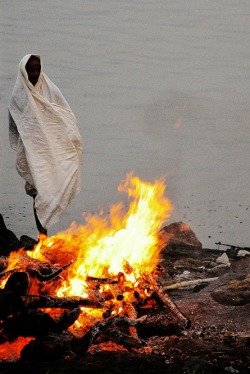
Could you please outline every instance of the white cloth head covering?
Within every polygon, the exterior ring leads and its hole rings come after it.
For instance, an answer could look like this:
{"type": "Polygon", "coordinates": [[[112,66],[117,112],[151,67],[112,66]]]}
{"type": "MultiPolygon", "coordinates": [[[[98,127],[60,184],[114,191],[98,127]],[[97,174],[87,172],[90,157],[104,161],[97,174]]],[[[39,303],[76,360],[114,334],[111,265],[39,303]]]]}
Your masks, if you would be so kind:
{"type": "Polygon", "coordinates": [[[82,142],[76,118],[58,87],[50,80],[42,70],[35,86],[28,80],[28,76],[25,66],[31,56],[36,56],[41,60],[39,55],[30,54],[23,57],[19,64],[18,73],[16,81],[10,101],[9,108],[10,142],[12,147],[17,153],[16,165],[18,172],[26,182],[26,192],[31,195],[36,195],[35,204],[37,215],[43,227],[47,228],[58,221],[64,211],[80,190],[82,161],[82,142]]]}

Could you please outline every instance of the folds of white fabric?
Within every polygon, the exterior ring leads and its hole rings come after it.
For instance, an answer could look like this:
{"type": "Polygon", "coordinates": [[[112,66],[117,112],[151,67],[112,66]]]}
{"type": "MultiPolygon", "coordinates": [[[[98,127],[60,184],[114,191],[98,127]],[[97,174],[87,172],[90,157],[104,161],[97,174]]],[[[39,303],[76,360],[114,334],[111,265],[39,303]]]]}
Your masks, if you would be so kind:
{"type": "Polygon", "coordinates": [[[74,115],[60,91],[49,79],[44,73],[40,74],[39,80],[34,88],[28,81],[20,61],[20,72],[14,89],[9,107],[10,119],[10,143],[17,153],[17,169],[19,173],[27,183],[28,188],[34,188],[37,192],[35,203],[37,215],[43,227],[47,228],[57,221],[80,190],[81,180],[82,154],[82,142],[76,119],[74,115]]]}

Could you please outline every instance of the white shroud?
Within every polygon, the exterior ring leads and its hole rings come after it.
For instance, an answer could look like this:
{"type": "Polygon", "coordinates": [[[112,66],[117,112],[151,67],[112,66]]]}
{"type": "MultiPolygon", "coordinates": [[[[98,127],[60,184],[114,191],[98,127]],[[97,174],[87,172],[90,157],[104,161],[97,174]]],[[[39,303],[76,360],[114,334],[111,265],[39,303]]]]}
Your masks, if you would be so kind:
{"type": "Polygon", "coordinates": [[[56,85],[41,71],[37,84],[33,86],[29,81],[25,66],[31,55],[26,55],[20,62],[17,78],[9,105],[10,131],[10,142],[12,147],[17,153],[17,159],[16,164],[18,172],[26,182],[26,192],[31,195],[36,195],[35,204],[37,215],[43,227],[47,228],[57,221],[80,190],[82,161],[82,142],[76,119],[69,105],[56,85]]]}

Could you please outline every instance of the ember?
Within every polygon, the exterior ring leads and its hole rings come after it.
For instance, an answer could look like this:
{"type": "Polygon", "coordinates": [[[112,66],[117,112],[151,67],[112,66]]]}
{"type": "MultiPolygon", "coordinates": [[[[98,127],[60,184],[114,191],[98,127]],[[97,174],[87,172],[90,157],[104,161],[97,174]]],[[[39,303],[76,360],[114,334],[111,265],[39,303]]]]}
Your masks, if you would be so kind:
{"type": "Polygon", "coordinates": [[[30,251],[19,250],[10,254],[8,261],[8,265],[0,275],[2,289],[0,294],[1,316],[1,357],[8,358],[9,342],[15,340],[16,354],[26,358],[34,357],[46,348],[49,359],[64,355],[69,351],[79,354],[85,353],[98,336],[105,331],[109,339],[128,348],[138,348],[144,345],[138,334],[137,327],[145,321],[146,311],[151,308],[161,310],[166,307],[172,314],[172,321],[181,328],[189,328],[190,322],[164,292],[159,280],[162,270],[159,265],[160,247],[156,233],[170,216],[172,205],[164,195],[165,185],[162,179],[152,184],[144,182],[130,174],[118,190],[127,193],[132,202],[126,213],[121,203],[112,207],[109,218],[100,216],[86,216],[86,225],[80,226],[74,224],[66,231],[50,237],[41,235],[38,244],[30,251]],[[27,344],[27,340],[22,341],[24,348],[20,350],[20,336],[24,339],[36,339],[27,344]],[[57,334],[60,338],[50,338],[50,334],[57,334]]]}

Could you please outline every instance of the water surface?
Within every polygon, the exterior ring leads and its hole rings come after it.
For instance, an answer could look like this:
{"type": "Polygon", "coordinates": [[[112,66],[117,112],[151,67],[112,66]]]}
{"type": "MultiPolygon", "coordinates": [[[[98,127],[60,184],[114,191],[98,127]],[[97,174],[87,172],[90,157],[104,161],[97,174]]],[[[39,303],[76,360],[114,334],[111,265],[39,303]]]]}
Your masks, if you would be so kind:
{"type": "Polygon", "coordinates": [[[250,180],[249,165],[250,133],[249,123],[250,5],[248,1],[220,0],[203,1],[129,0],[124,1],[114,0],[44,0],[0,1],[1,11],[0,75],[1,79],[0,106],[0,158],[0,210],[8,226],[18,236],[25,234],[33,236],[37,235],[32,212],[32,201],[24,192],[23,182],[15,170],[15,153],[10,149],[8,137],[7,105],[14,85],[19,61],[27,53],[41,53],[45,72],[61,88],[77,117],[84,143],[84,163],[81,193],[67,211],[61,220],[48,231],[52,234],[67,228],[73,220],[82,222],[82,212],[95,212],[102,207],[107,214],[111,205],[118,200],[126,201],[126,196],[117,194],[117,187],[131,169],[143,180],[152,181],[163,175],[167,176],[167,187],[166,194],[174,204],[175,210],[169,222],[182,221],[188,223],[201,241],[204,247],[215,247],[215,242],[219,241],[236,245],[250,246],[249,229],[250,220],[249,215],[250,206],[249,191],[250,180]]]}

